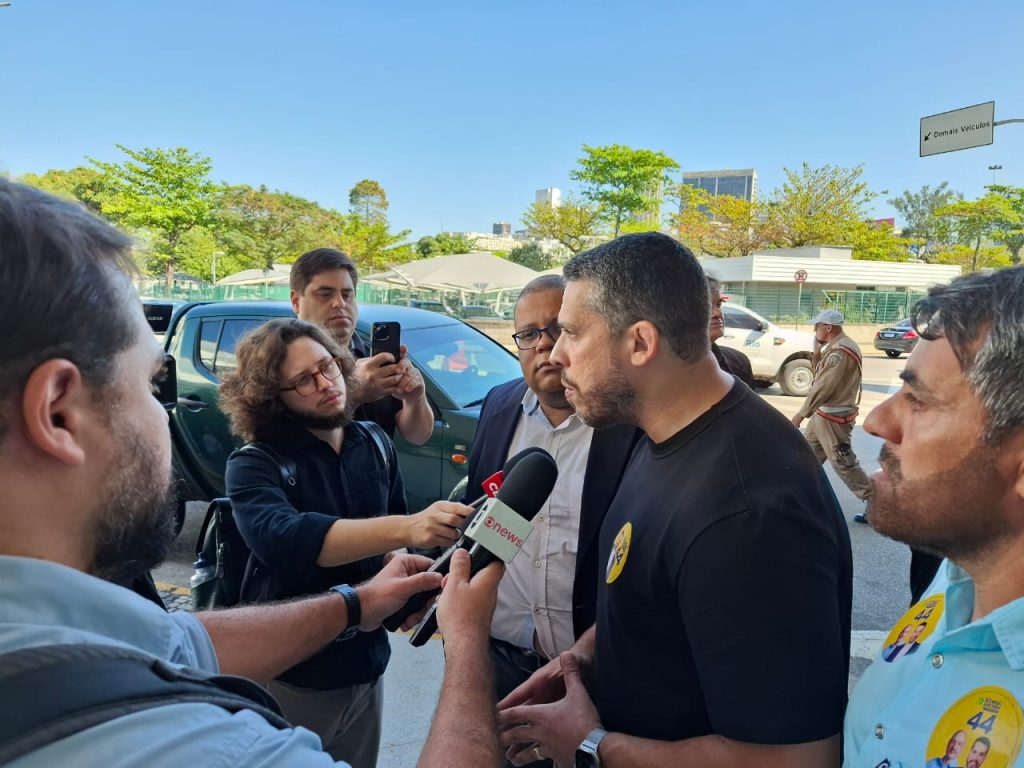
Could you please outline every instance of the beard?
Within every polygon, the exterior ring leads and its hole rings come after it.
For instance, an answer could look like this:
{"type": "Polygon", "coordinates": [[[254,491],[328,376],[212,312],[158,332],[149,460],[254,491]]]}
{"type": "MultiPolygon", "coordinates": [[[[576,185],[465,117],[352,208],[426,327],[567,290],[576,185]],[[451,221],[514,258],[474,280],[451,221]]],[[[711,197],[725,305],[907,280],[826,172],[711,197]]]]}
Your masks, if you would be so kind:
{"type": "Polygon", "coordinates": [[[331,430],[346,426],[351,420],[347,410],[338,413],[330,415],[319,415],[297,411],[291,411],[290,416],[299,426],[312,430],[331,430]]]}
{"type": "Polygon", "coordinates": [[[141,435],[129,432],[115,438],[120,448],[102,491],[92,531],[94,550],[91,573],[99,578],[126,586],[165,560],[175,536],[175,497],[168,467],[160,459],[150,440],[143,440],[141,435]]]}
{"type": "Polygon", "coordinates": [[[999,497],[1005,485],[996,468],[996,451],[985,446],[977,447],[955,466],[918,480],[907,481],[903,478],[899,460],[883,445],[878,461],[889,477],[888,485],[880,485],[876,477],[868,515],[871,526],[881,534],[933,555],[961,562],[978,559],[992,549],[1005,534],[1006,528],[998,517],[999,497]]]}
{"type": "Polygon", "coordinates": [[[563,376],[563,382],[575,390],[574,398],[571,402],[577,414],[584,423],[596,429],[602,429],[621,424],[636,424],[636,393],[629,383],[620,366],[610,362],[606,379],[595,385],[585,395],[563,376]]]}

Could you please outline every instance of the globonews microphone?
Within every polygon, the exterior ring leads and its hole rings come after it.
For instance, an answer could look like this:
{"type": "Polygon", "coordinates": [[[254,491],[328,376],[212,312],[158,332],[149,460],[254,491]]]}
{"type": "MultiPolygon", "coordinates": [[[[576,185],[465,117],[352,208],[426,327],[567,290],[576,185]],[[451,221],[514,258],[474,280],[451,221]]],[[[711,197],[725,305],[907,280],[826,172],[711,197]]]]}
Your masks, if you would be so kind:
{"type": "MultiPolygon", "coordinates": [[[[481,508],[495,494],[486,494],[470,504],[476,511],[468,515],[458,527],[460,538],[439,556],[426,571],[437,572],[446,575],[449,570],[451,556],[457,548],[469,549],[474,542],[466,538],[465,533],[467,529],[475,520],[481,508]]],[[[398,611],[386,618],[383,624],[389,631],[396,631],[409,616],[421,610],[430,599],[441,593],[441,589],[420,592],[408,600],[406,604],[398,611]]],[[[491,484],[490,491],[497,485],[497,494],[500,495],[504,482],[504,478],[509,476],[514,468],[526,457],[538,452],[550,457],[542,448],[532,447],[519,452],[507,460],[502,470],[488,478],[485,482],[491,484]]]]}
{"type": "MultiPolygon", "coordinates": [[[[558,476],[557,466],[553,458],[540,448],[521,459],[507,476],[496,498],[486,501],[466,531],[465,538],[470,540],[471,577],[498,558],[508,564],[520,550],[532,531],[532,521],[550,495],[558,476]]],[[[437,631],[436,604],[430,609],[410,637],[410,643],[415,647],[422,646],[437,631]]]]}

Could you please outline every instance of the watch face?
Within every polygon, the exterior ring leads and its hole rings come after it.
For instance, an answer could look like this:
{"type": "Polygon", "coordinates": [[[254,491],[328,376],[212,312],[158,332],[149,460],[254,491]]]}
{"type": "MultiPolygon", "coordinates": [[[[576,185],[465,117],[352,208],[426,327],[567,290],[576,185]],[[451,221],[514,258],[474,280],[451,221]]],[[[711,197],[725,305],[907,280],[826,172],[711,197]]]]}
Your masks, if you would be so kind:
{"type": "Polygon", "coordinates": [[[595,768],[598,764],[594,755],[581,749],[577,749],[575,753],[574,768],[595,768]]]}

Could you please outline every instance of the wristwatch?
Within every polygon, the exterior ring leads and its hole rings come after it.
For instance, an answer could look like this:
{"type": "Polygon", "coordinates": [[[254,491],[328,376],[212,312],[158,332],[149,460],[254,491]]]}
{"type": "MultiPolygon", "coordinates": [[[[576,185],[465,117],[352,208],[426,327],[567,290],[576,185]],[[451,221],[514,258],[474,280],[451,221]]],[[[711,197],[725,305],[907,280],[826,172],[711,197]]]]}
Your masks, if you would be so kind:
{"type": "Polygon", "coordinates": [[[607,731],[600,728],[595,728],[587,735],[575,752],[574,764],[574,768],[599,768],[602,764],[598,754],[599,746],[601,742],[607,735],[607,731]]]}
{"type": "Polygon", "coordinates": [[[331,587],[330,591],[336,592],[342,596],[345,602],[347,609],[347,628],[336,639],[336,641],[342,641],[347,640],[357,635],[360,631],[361,611],[361,605],[359,597],[354,588],[347,584],[342,584],[331,587]]]}

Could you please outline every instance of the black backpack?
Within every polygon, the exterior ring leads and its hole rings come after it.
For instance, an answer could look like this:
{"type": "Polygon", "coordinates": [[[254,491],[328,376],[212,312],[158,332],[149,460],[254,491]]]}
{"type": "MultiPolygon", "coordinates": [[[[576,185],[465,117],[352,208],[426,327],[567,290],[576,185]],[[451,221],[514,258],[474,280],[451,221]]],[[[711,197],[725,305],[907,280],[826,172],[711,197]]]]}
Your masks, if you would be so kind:
{"type": "Polygon", "coordinates": [[[210,674],[187,668],[180,669],[160,659],[132,649],[98,644],[70,644],[31,647],[0,654],[0,766],[59,740],[122,716],[159,706],[187,702],[209,703],[233,713],[250,709],[278,730],[292,727],[284,718],[275,699],[256,683],[240,677],[210,674]]]}
{"type": "MultiPolygon", "coordinates": [[[[280,596],[275,577],[254,556],[237,528],[230,499],[218,498],[211,501],[197,539],[195,569],[191,582],[191,600],[193,611],[231,607],[242,603],[272,600],[280,596]]],[[[278,466],[281,477],[281,486],[286,492],[297,485],[296,464],[289,458],[283,457],[266,443],[252,442],[240,447],[235,453],[255,453],[263,456],[278,466]]],[[[356,422],[368,433],[382,457],[386,470],[390,473],[391,463],[382,428],[374,422],[356,422]]]]}

